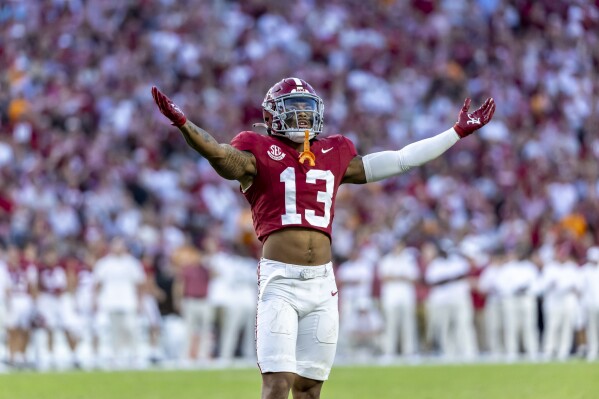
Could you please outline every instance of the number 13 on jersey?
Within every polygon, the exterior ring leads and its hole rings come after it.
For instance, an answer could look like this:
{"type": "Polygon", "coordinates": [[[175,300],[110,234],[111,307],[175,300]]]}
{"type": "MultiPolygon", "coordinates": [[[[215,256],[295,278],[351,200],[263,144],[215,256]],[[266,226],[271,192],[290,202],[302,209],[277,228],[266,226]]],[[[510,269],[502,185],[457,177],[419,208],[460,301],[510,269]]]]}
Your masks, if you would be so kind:
{"type": "MultiPolygon", "coordinates": [[[[316,215],[316,211],[312,209],[305,209],[304,217],[309,224],[317,227],[326,228],[330,224],[331,214],[332,199],[334,191],[334,176],[332,172],[328,170],[311,169],[306,174],[306,183],[310,184],[314,184],[319,180],[325,181],[326,185],[326,191],[316,191],[316,201],[323,203],[323,216],[316,215]]],[[[285,186],[285,213],[281,217],[282,225],[298,225],[302,223],[302,215],[297,212],[297,189],[295,168],[288,166],[280,175],[280,180],[285,186]]]]}

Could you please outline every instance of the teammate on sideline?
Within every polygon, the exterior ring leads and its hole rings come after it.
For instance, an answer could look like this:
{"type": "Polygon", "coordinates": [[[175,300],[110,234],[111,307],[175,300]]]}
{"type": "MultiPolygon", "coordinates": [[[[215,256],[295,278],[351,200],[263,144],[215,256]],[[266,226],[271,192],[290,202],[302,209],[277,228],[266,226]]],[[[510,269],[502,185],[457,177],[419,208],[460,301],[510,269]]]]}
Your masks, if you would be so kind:
{"type": "Polygon", "coordinates": [[[342,135],[317,138],[323,129],[323,101],[306,81],[296,78],[284,78],[269,89],[262,104],[264,120],[268,135],[247,131],[240,132],[229,144],[219,143],[207,132],[189,121],[179,107],[154,86],[152,95],[160,110],[181,132],[189,145],[208,160],[217,173],[226,179],[239,181],[241,190],[250,204],[256,233],[263,246],[262,258],[259,263],[259,289],[256,340],[258,365],[262,374],[262,399],[287,398],[291,389],[294,399],[319,398],[324,381],[328,378],[335,354],[338,336],[338,295],[332,267],[331,234],[337,188],[343,183],[364,184],[397,175],[438,157],[462,138],[466,137],[489,122],[495,110],[494,99],[488,98],[480,108],[469,114],[470,98],[466,100],[453,127],[433,137],[413,143],[398,151],[383,151],[360,157],[350,140],[342,135]]]}

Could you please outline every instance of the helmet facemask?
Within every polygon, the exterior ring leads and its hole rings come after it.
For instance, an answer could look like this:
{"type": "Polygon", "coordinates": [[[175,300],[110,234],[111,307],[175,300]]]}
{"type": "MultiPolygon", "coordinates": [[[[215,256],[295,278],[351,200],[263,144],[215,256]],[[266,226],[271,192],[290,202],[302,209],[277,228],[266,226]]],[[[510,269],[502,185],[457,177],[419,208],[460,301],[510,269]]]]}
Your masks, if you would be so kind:
{"type": "Polygon", "coordinates": [[[265,112],[265,121],[268,125],[270,134],[285,137],[296,143],[303,143],[305,136],[305,131],[309,130],[309,140],[313,139],[316,135],[322,132],[323,122],[324,103],[321,98],[308,92],[301,93],[290,93],[274,98],[266,99],[262,105],[265,112]]]}

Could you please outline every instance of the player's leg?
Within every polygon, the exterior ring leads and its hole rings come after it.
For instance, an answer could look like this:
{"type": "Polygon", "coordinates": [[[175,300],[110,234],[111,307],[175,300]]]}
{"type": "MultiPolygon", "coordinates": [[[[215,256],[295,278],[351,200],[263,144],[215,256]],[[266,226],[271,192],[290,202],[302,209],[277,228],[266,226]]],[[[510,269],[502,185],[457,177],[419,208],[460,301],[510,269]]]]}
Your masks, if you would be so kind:
{"type": "Polygon", "coordinates": [[[435,327],[441,356],[446,357],[450,356],[452,351],[452,347],[450,330],[452,318],[452,308],[450,304],[445,304],[435,303],[432,312],[433,319],[432,323],[435,327]]]}
{"type": "Polygon", "coordinates": [[[334,360],[338,342],[339,326],[338,297],[329,295],[331,291],[337,290],[334,278],[332,274],[324,278],[328,279],[325,286],[317,280],[312,283],[317,287],[322,287],[320,291],[322,296],[319,305],[310,313],[304,316],[299,320],[298,327],[296,356],[297,360],[297,376],[292,389],[294,399],[319,398],[322,385],[328,378],[334,360]]]}
{"type": "Polygon", "coordinates": [[[290,391],[297,376],[296,374],[288,372],[269,372],[262,374],[262,399],[287,399],[290,391]]]}
{"type": "Polygon", "coordinates": [[[474,324],[474,309],[470,296],[465,296],[459,301],[457,309],[457,322],[458,326],[457,331],[457,335],[460,349],[458,355],[468,360],[473,360],[478,354],[478,350],[477,341],[474,324]]]}
{"type": "Polygon", "coordinates": [[[575,325],[575,316],[577,313],[577,299],[573,294],[569,294],[564,301],[564,309],[561,330],[561,334],[558,343],[557,355],[559,360],[565,360],[569,357],[574,337],[575,325]]]}
{"type": "Polygon", "coordinates": [[[257,358],[259,367],[262,373],[262,399],[287,399],[295,378],[296,366],[295,354],[298,320],[297,312],[291,305],[282,299],[272,298],[272,299],[259,301],[258,310],[256,337],[257,358]]]}
{"type": "Polygon", "coordinates": [[[517,330],[518,316],[516,313],[514,303],[515,299],[511,296],[502,299],[502,305],[504,325],[504,339],[506,354],[509,359],[515,359],[517,352],[517,330]]]}
{"type": "Polygon", "coordinates": [[[485,319],[485,335],[487,339],[487,346],[491,355],[495,356],[499,355],[502,351],[501,327],[503,318],[502,316],[501,303],[498,298],[493,298],[485,303],[484,315],[485,319]]]}
{"type": "Polygon", "coordinates": [[[201,314],[199,302],[199,299],[185,298],[181,302],[181,314],[185,327],[186,335],[184,357],[185,361],[190,360],[195,360],[197,357],[197,350],[199,342],[199,335],[198,328],[201,321],[201,314]]]}
{"type": "Polygon", "coordinates": [[[547,303],[545,303],[544,312],[544,324],[545,328],[543,336],[543,355],[547,360],[554,356],[557,343],[557,337],[561,321],[561,304],[554,300],[547,303]]]}
{"type": "Polygon", "coordinates": [[[258,312],[256,330],[256,344],[258,365],[262,373],[280,373],[285,372],[296,373],[296,344],[298,329],[298,316],[296,311],[288,302],[281,298],[273,297],[266,300],[261,300],[258,305],[258,312]]]}
{"type": "MultiPolygon", "coordinates": [[[[287,399],[295,378],[296,368],[296,342],[298,330],[298,313],[288,300],[276,295],[269,295],[267,291],[258,304],[256,323],[256,342],[257,362],[263,377],[262,392],[262,399],[287,399]]],[[[285,285],[284,281],[271,282],[270,290],[273,294],[277,292],[284,295],[285,291],[281,286],[285,285]]]]}
{"type": "Polygon", "coordinates": [[[324,381],[315,380],[303,377],[298,375],[295,379],[292,388],[293,399],[316,399],[320,398],[321,391],[324,381]]]}
{"type": "Polygon", "coordinates": [[[222,323],[219,355],[221,359],[228,360],[233,359],[239,335],[243,327],[243,319],[244,309],[236,304],[232,306],[223,306],[222,323]]]}
{"type": "Polygon", "coordinates": [[[216,317],[216,308],[214,304],[207,300],[203,300],[198,304],[199,308],[199,325],[198,329],[199,333],[198,354],[198,359],[204,361],[208,360],[212,357],[214,348],[213,329],[216,317]]]}
{"type": "Polygon", "coordinates": [[[529,360],[533,360],[537,357],[539,349],[539,337],[537,327],[537,322],[538,314],[537,316],[536,298],[528,295],[521,299],[523,303],[523,314],[524,344],[529,360]]]}
{"type": "Polygon", "coordinates": [[[399,307],[400,315],[400,326],[402,333],[402,348],[401,346],[402,355],[407,356],[415,355],[417,346],[416,325],[416,310],[414,304],[404,304],[399,307]]]}
{"type": "Polygon", "coordinates": [[[0,361],[4,360],[7,353],[7,347],[8,341],[6,323],[6,308],[4,304],[0,303],[0,361]]]}
{"type": "Polygon", "coordinates": [[[248,359],[254,358],[256,353],[255,348],[255,331],[256,309],[255,307],[249,307],[245,309],[244,324],[244,329],[242,341],[241,351],[243,358],[248,359]]]}
{"type": "Polygon", "coordinates": [[[386,357],[391,357],[396,355],[397,342],[397,338],[399,329],[399,322],[398,305],[394,304],[385,304],[384,308],[385,326],[383,342],[383,352],[386,357]]]}
{"type": "Polygon", "coordinates": [[[124,313],[123,328],[123,337],[124,347],[127,354],[126,361],[129,366],[136,366],[138,361],[139,344],[139,340],[135,338],[139,335],[140,325],[140,315],[134,311],[129,311],[124,313]]]}

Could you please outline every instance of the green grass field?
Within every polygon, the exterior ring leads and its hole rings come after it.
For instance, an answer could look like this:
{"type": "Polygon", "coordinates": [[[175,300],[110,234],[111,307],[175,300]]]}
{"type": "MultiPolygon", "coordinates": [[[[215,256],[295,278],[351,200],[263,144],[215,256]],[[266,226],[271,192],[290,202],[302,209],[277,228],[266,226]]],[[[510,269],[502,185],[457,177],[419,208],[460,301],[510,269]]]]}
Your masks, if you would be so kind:
{"type": "MultiPolygon", "coordinates": [[[[574,399],[599,399],[599,364],[573,362],[560,364],[479,365],[457,366],[369,367],[334,367],[330,380],[324,386],[322,398],[391,399],[405,398],[414,399],[574,399]]],[[[261,379],[257,369],[224,370],[121,372],[35,373],[17,373],[0,375],[0,399],[232,399],[259,399],[261,379]]]]}

